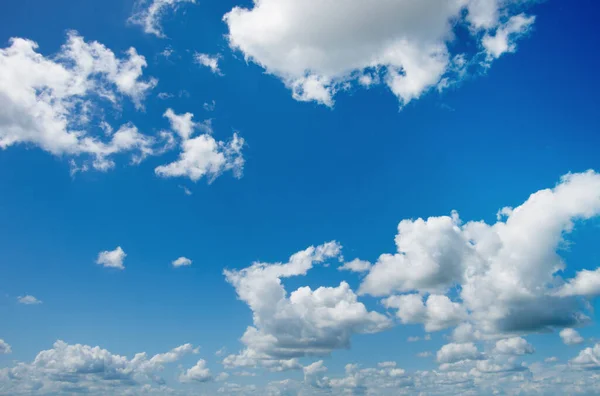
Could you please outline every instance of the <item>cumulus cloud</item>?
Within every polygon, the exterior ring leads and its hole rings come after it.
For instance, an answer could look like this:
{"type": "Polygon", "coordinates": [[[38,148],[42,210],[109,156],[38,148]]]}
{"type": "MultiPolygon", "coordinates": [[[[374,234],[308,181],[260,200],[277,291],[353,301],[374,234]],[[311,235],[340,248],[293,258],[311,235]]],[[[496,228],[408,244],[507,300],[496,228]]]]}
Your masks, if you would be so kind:
{"type": "Polygon", "coordinates": [[[568,282],[560,288],[556,294],[563,297],[574,296],[594,297],[600,295],[600,269],[593,270],[595,271],[585,270],[579,271],[573,279],[568,280],[568,282]]]}
{"type": "Polygon", "coordinates": [[[147,94],[157,83],[155,79],[142,80],[143,69],[147,66],[146,61],[133,47],[128,50],[125,58],[120,59],[109,49],[97,42],[87,42],[74,31],[68,33],[67,41],[56,56],[47,57],[37,52],[38,45],[34,42],[23,38],[11,38],[9,47],[0,50],[0,148],[4,149],[19,144],[36,146],[56,156],[65,156],[73,158],[81,157],[92,159],[80,166],[75,165],[76,170],[85,170],[91,167],[103,171],[114,167],[113,156],[122,153],[132,153],[132,163],[138,163],[153,152],[154,139],[140,133],[133,124],[125,123],[113,134],[95,134],[92,122],[95,109],[102,101],[118,105],[122,97],[129,97],[138,108],[142,108],[142,102],[147,94]]]}
{"type": "Polygon", "coordinates": [[[383,315],[366,309],[345,281],[336,287],[320,287],[314,290],[309,287],[301,287],[287,295],[281,279],[305,275],[314,265],[340,256],[341,246],[336,242],[332,241],[316,247],[312,246],[291,256],[287,263],[263,263],[257,262],[241,270],[224,270],[226,279],[235,289],[239,299],[247,303],[253,313],[254,325],[247,328],[241,340],[247,348],[238,355],[227,356],[225,364],[240,366],[244,364],[251,366],[258,361],[273,361],[281,364],[282,359],[290,359],[310,355],[325,355],[336,349],[349,347],[351,335],[358,333],[375,333],[391,327],[389,319],[383,315]]]}
{"type": "Polygon", "coordinates": [[[569,345],[575,345],[580,344],[584,342],[584,340],[577,331],[571,328],[566,328],[562,330],[561,330],[559,334],[564,344],[569,345]]]}
{"type": "Polygon", "coordinates": [[[483,358],[483,355],[477,348],[474,343],[451,343],[443,346],[438,351],[436,355],[437,361],[440,363],[454,363],[466,360],[478,360],[483,358]]]}
{"type": "Polygon", "coordinates": [[[402,106],[434,87],[442,89],[463,76],[467,66],[481,56],[499,57],[502,53],[515,51],[515,42],[533,23],[534,18],[518,12],[528,4],[529,0],[460,0],[388,1],[365,2],[361,0],[338,0],[325,2],[317,0],[257,0],[248,8],[236,6],[223,17],[229,30],[228,36],[230,47],[243,53],[246,59],[260,65],[268,72],[280,78],[292,92],[294,98],[301,101],[315,101],[332,107],[335,94],[350,82],[366,86],[383,83],[397,96],[402,106]],[[477,50],[464,53],[458,52],[454,48],[471,46],[477,50]],[[467,35],[456,35],[454,30],[466,26],[467,35]],[[458,36],[467,41],[465,46],[454,45],[458,36]]]}
{"type": "Polygon", "coordinates": [[[176,11],[183,3],[196,3],[196,0],[137,0],[134,6],[134,11],[129,20],[130,23],[138,25],[142,27],[145,33],[152,34],[163,39],[165,36],[161,24],[161,20],[167,13],[176,11]]]}
{"type": "Polygon", "coordinates": [[[236,178],[240,178],[243,172],[244,160],[242,153],[242,149],[245,143],[243,139],[235,132],[230,142],[217,141],[211,136],[212,130],[209,123],[201,123],[193,122],[193,113],[177,114],[171,109],[167,109],[164,115],[169,121],[172,129],[180,138],[181,152],[178,159],[168,164],[155,167],[155,174],[164,177],[187,177],[195,182],[204,177],[208,177],[210,183],[224,172],[231,170],[236,178]],[[192,138],[194,132],[199,129],[206,132],[192,138]]]}
{"type": "Polygon", "coordinates": [[[592,171],[565,175],[555,187],[535,192],[519,207],[502,209],[495,224],[474,221],[463,223],[456,212],[449,216],[400,221],[396,238],[397,254],[382,254],[371,268],[359,288],[359,293],[378,296],[393,295],[382,301],[390,307],[399,308],[398,317],[406,323],[423,323],[432,330],[436,327],[433,315],[429,311],[429,301],[433,296],[446,294],[456,287],[458,292],[453,303],[447,297],[438,301],[448,308],[439,313],[452,312],[448,325],[464,320],[455,336],[466,340],[470,337],[474,339],[512,332],[528,332],[567,327],[588,322],[586,303],[581,298],[595,295],[595,271],[581,270],[575,278],[564,280],[561,276],[567,265],[558,252],[577,222],[597,216],[600,212],[600,175],[592,171]],[[423,294],[432,293],[425,304],[417,294],[396,296],[392,294],[415,292],[423,294]]]}
{"type": "Polygon", "coordinates": [[[52,349],[39,352],[32,363],[18,363],[12,367],[0,369],[0,382],[2,391],[8,394],[62,394],[83,392],[97,394],[109,394],[122,393],[126,388],[154,382],[160,384],[164,383],[164,379],[160,378],[159,374],[164,369],[164,365],[175,362],[190,353],[197,353],[197,349],[190,344],[185,344],[166,353],[155,355],[149,358],[146,353],[139,353],[130,359],[124,356],[113,354],[105,349],[78,344],[68,344],[60,340],[55,342],[52,349]]]}
{"type": "Polygon", "coordinates": [[[11,346],[2,339],[0,339],[0,354],[10,354],[12,351],[11,346]]]}
{"type": "Polygon", "coordinates": [[[212,375],[210,371],[206,366],[206,360],[200,359],[193,367],[187,370],[178,377],[181,382],[207,382],[212,380],[212,375]]]}
{"type": "Polygon", "coordinates": [[[25,295],[23,296],[19,296],[17,299],[18,302],[22,304],[29,305],[35,305],[40,304],[43,302],[42,301],[31,295],[25,295]]]}
{"type": "Polygon", "coordinates": [[[424,304],[421,296],[417,294],[407,294],[409,295],[392,296],[382,301],[387,308],[392,308],[397,309],[396,316],[405,324],[424,324],[426,331],[437,331],[458,325],[462,320],[466,319],[467,314],[464,308],[459,304],[451,301],[448,297],[441,295],[430,295],[424,304]]]}
{"type": "Polygon", "coordinates": [[[592,347],[586,348],[579,353],[575,358],[570,361],[571,364],[578,367],[589,369],[596,369],[600,368],[600,344],[596,344],[592,347]]]}
{"type": "Polygon", "coordinates": [[[356,259],[349,262],[344,263],[342,266],[338,267],[338,270],[343,271],[348,271],[360,273],[369,271],[371,267],[371,263],[370,262],[358,259],[356,259]]]}
{"type": "Polygon", "coordinates": [[[96,264],[102,265],[104,267],[109,268],[113,268],[121,270],[125,269],[123,262],[127,255],[119,245],[117,248],[111,251],[104,251],[100,252],[96,261],[96,264]]]}
{"type": "Polygon", "coordinates": [[[188,258],[184,257],[179,257],[179,258],[173,261],[172,264],[175,268],[186,266],[191,266],[192,264],[192,260],[188,258]]]}
{"type": "Polygon", "coordinates": [[[523,14],[519,14],[512,17],[505,23],[498,27],[494,35],[486,34],[482,40],[483,47],[484,47],[489,59],[498,58],[503,54],[509,52],[514,52],[516,49],[515,39],[524,34],[528,31],[535,21],[535,17],[531,16],[527,16],[523,14]]]}
{"type": "Polygon", "coordinates": [[[524,339],[520,337],[512,337],[507,339],[498,340],[495,345],[494,351],[500,354],[509,355],[520,355],[531,354],[535,351],[532,345],[530,344],[524,339]]]}
{"type": "Polygon", "coordinates": [[[215,55],[211,55],[203,53],[195,53],[194,58],[195,62],[201,65],[210,69],[212,73],[220,75],[222,74],[219,68],[219,62],[221,55],[219,54],[215,55]]]}

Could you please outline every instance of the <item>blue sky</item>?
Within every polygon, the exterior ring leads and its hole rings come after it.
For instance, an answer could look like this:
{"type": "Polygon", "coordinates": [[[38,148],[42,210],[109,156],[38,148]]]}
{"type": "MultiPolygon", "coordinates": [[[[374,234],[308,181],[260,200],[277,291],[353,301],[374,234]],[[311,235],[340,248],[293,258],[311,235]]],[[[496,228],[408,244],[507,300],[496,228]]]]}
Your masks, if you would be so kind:
{"type": "Polygon", "coordinates": [[[376,2],[367,14],[356,1],[310,2],[263,0],[263,9],[249,1],[105,2],[8,0],[0,6],[0,108],[0,309],[0,394],[65,394],[84,391],[101,394],[294,394],[427,394],[561,392],[548,378],[561,378],[566,388],[581,380],[581,394],[600,393],[593,376],[600,357],[594,311],[600,291],[599,253],[600,175],[589,170],[598,169],[598,57],[594,1],[479,1],[492,16],[475,20],[477,2],[463,1],[450,11],[431,0],[421,8],[401,2],[376,2]],[[270,274],[294,253],[336,242],[306,253],[307,261],[294,277],[270,274]],[[181,159],[180,152],[195,143],[215,144],[195,153],[197,178],[181,159]],[[151,29],[133,21],[159,4],[164,4],[151,29]],[[13,46],[15,37],[37,42],[37,57],[21,57],[27,50],[13,46]],[[169,108],[181,123],[185,113],[193,113],[192,136],[165,115],[169,108]],[[368,262],[365,272],[339,271],[338,267],[357,258],[368,262]],[[70,38],[91,45],[71,57],[62,47],[70,38]],[[90,74],[73,66],[90,54],[98,60],[90,74]],[[119,248],[127,255],[100,263],[99,254],[119,248]],[[218,71],[200,64],[198,53],[217,61],[218,71]],[[310,294],[290,304],[291,293],[310,286],[310,294]],[[497,221],[500,208],[523,207],[497,221]],[[358,78],[366,75],[380,80],[365,88],[358,78]],[[132,362],[138,352],[147,352],[147,365],[132,362]],[[179,256],[191,259],[190,266],[173,266],[179,256]],[[186,343],[192,344],[167,357],[160,355],[186,343]],[[120,133],[134,143],[126,147],[115,138],[120,133]],[[472,230],[479,219],[486,223],[486,232],[472,230]],[[388,266],[381,254],[397,254],[388,266]],[[398,238],[398,224],[405,219],[406,228],[398,238]],[[407,341],[428,334],[431,340],[407,341]]]}

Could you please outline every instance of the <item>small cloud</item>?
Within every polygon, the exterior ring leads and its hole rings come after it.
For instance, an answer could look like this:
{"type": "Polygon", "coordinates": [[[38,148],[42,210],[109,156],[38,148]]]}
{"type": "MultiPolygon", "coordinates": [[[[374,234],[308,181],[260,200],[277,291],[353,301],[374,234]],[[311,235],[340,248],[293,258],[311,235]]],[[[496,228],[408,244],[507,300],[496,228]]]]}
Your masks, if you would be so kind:
{"type": "Polygon", "coordinates": [[[217,356],[222,356],[226,354],[227,350],[225,347],[220,348],[217,352],[216,350],[215,354],[217,356]]]}
{"type": "Polygon", "coordinates": [[[167,46],[163,51],[159,53],[159,55],[165,57],[163,58],[169,59],[170,57],[174,52],[173,48],[171,46],[167,46]]]}
{"type": "Polygon", "coordinates": [[[162,100],[166,100],[172,98],[173,98],[174,95],[169,93],[163,92],[161,92],[157,94],[157,97],[162,100]]]}
{"type": "Polygon", "coordinates": [[[548,363],[553,363],[558,361],[558,358],[553,356],[554,357],[549,357],[545,359],[545,362],[548,363]]]}
{"type": "Polygon", "coordinates": [[[41,304],[43,302],[42,301],[31,295],[27,295],[23,296],[19,296],[17,300],[18,300],[19,303],[29,305],[41,304]]]}
{"type": "Polygon", "coordinates": [[[185,257],[179,257],[179,258],[173,261],[172,264],[175,268],[186,266],[191,266],[192,262],[193,261],[185,257]]]}
{"type": "Polygon", "coordinates": [[[204,110],[209,111],[213,111],[215,110],[216,104],[215,100],[211,100],[213,101],[210,103],[207,102],[203,104],[203,106],[204,110]]]}
{"type": "Polygon", "coordinates": [[[348,271],[361,273],[364,272],[368,272],[371,268],[372,266],[370,262],[358,259],[354,259],[353,261],[347,262],[338,268],[339,271],[348,271]]]}
{"type": "Polygon", "coordinates": [[[11,346],[2,339],[0,339],[0,355],[3,354],[10,354],[12,351],[11,346]]]}
{"type": "Polygon", "coordinates": [[[103,251],[99,253],[96,263],[103,266],[107,268],[114,268],[122,270],[126,268],[123,265],[123,260],[127,255],[119,245],[115,250],[111,251],[103,251]]]}
{"type": "Polygon", "coordinates": [[[191,190],[190,191],[187,187],[183,186],[180,185],[179,187],[184,191],[185,195],[190,196],[193,194],[191,190]]]}
{"type": "Polygon", "coordinates": [[[219,54],[212,56],[208,54],[200,53],[195,53],[194,58],[196,63],[206,67],[210,68],[213,73],[218,75],[222,75],[221,71],[220,71],[218,63],[222,55],[219,54]]]}
{"type": "Polygon", "coordinates": [[[421,352],[417,354],[418,357],[423,358],[431,357],[432,355],[432,353],[428,351],[423,351],[425,352],[421,352]]]}

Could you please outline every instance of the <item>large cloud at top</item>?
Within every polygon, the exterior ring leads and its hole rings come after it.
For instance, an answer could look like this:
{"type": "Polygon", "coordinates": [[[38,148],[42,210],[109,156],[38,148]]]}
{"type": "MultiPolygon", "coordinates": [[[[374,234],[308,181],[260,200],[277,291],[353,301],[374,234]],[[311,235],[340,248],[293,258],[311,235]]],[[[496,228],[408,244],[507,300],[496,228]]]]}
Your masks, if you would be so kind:
{"type": "Polygon", "coordinates": [[[336,92],[345,87],[347,82],[358,82],[365,86],[384,82],[404,105],[433,87],[444,88],[461,77],[470,63],[476,63],[484,67],[504,53],[516,51],[515,40],[530,29],[535,17],[525,15],[522,10],[529,0],[378,0],[374,1],[354,0],[255,0],[252,8],[235,7],[223,17],[229,28],[229,42],[231,47],[242,52],[246,58],[262,66],[268,72],[282,79],[297,100],[314,101],[331,106],[336,92]],[[457,26],[465,27],[470,40],[476,42],[476,51],[469,53],[455,50],[456,32],[457,26]]]}

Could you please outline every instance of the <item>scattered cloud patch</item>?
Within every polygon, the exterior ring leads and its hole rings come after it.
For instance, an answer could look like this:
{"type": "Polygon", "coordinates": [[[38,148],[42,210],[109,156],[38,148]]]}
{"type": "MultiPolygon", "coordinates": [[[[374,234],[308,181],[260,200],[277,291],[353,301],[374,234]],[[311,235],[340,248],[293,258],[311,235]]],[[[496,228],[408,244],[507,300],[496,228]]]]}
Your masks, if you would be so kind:
{"type": "Polygon", "coordinates": [[[8,354],[12,353],[12,351],[11,346],[2,339],[0,339],[0,355],[3,354],[8,354]]]}
{"type": "Polygon", "coordinates": [[[35,305],[40,304],[43,302],[42,301],[31,295],[25,295],[23,296],[19,296],[17,299],[18,302],[22,304],[29,305],[35,305]]]}
{"type": "Polygon", "coordinates": [[[236,178],[241,178],[243,171],[244,159],[241,151],[246,141],[235,133],[229,142],[216,141],[211,135],[210,123],[201,123],[193,122],[193,113],[176,114],[170,107],[164,114],[171,124],[171,130],[179,135],[181,151],[178,159],[174,162],[156,167],[154,172],[160,177],[186,177],[195,182],[204,177],[208,177],[210,183],[224,172],[231,170],[236,178]],[[191,137],[197,129],[202,130],[206,133],[191,137]]]}
{"type": "Polygon", "coordinates": [[[111,251],[104,251],[100,252],[96,261],[96,264],[101,265],[107,268],[113,268],[121,270],[125,269],[123,262],[127,255],[119,245],[117,248],[111,251]]]}
{"type": "Polygon", "coordinates": [[[139,353],[130,359],[124,356],[113,354],[105,349],[78,344],[68,344],[60,340],[55,342],[52,349],[39,352],[32,363],[18,363],[12,367],[0,369],[0,383],[5,394],[68,394],[66,393],[124,394],[137,388],[155,390],[159,394],[164,394],[169,390],[159,386],[159,389],[147,388],[153,383],[162,384],[166,381],[159,376],[166,364],[174,363],[189,354],[198,352],[191,344],[185,344],[165,353],[155,355],[149,358],[145,352],[139,353]]]}
{"type": "Polygon", "coordinates": [[[206,360],[200,359],[196,364],[196,365],[182,373],[179,377],[180,382],[207,382],[213,379],[212,375],[210,371],[206,366],[206,360]]]}
{"type": "Polygon", "coordinates": [[[582,343],[585,341],[576,330],[570,328],[566,328],[562,330],[561,330],[559,334],[564,344],[569,345],[577,345],[582,343]]]}
{"type": "Polygon", "coordinates": [[[178,268],[178,267],[191,266],[193,261],[188,258],[184,257],[179,257],[179,258],[173,261],[172,263],[173,267],[178,268]]]}
{"type": "Polygon", "coordinates": [[[356,259],[349,262],[344,263],[342,266],[338,267],[338,270],[343,271],[347,271],[356,272],[360,273],[369,271],[371,267],[371,263],[370,262],[358,259],[356,259]]]}
{"type": "Polygon", "coordinates": [[[222,74],[219,68],[219,62],[221,55],[219,54],[215,55],[211,55],[203,53],[195,53],[194,59],[197,64],[201,65],[210,69],[212,73],[219,75],[223,75],[222,74]]]}
{"type": "Polygon", "coordinates": [[[131,153],[131,163],[139,163],[147,156],[153,154],[154,139],[140,133],[134,125],[126,122],[113,134],[107,136],[102,128],[94,127],[92,120],[99,104],[107,102],[118,107],[123,97],[129,98],[139,110],[143,108],[142,102],[148,93],[157,83],[157,79],[142,79],[143,70],[147,65],[146,60],[131,47],[121,60],[112,51],[96,41],[87,42],[76,32],[70,31],[66,42],[55,56],[47,57],[37,52],[38,45],[33,41],[21,38],[11,38],[9,47],[0,50],[0,141],[0,148],[4,149],[19,144],[38,147],[56,156],[69,158],[77,170],[95,169],[105,171],[115,166],[112,157],[124,153],[131,153]],[[81,157],[84,161],[83,165],[76,165],[81,157]]]}
{"type": "Polygon", "coordinates": [[[366,309],[345,281],[336,287],[320,287],[314,290],[309,287],[301,287],[288,294],[282,283],[282,279],[305,275],[315,265],[340,256],[341,247],[337,242],[332,241],[316,247],[312,246],[291,256],[287,263],[263,263],[257,262],[246,268],[239,270],[225,270],[226,279],[235,288],[239,299],[247,303],[253,313],[254,325],[247,328],[241,340],[247,348],[239,354],[228,356],[223,363],[236,367],[250,367],[268,364],[280,366],[284,363],[296,367],[295,358],[310,355],[326,355],[336,349],[349,347],[352,334],[365,333],[375,333],[391,327],[391,321],[383,315],[366,309]]]}
{"type": "Polygon", "coordinates": [[[174,12],[182,5],[186,3],[196,3],[196,0],[136,0],[134,7],[134,11],[128,21],[133,24],[141,26],[145,33],[154,35],[160,38],[165,38],[161,23],[163,17],[170,12],[174,12]]]}
{"type": "Polygon", "coordinates": [[[596,270],[578,272],[575,278],[564,280],[561,275],[567,264],[558,252],[576,223],[600,215],[600,176],[592,170],[588,172],[564,175],[555,187],[534,192],[520,207],[502,209],[495,225],[476,220],[464,223],[456,212],[446,216],[400,221],[396,238],[397,254],[382,254],[364,278],[358,293],[385,297],[383,304],[398,310],[397,315],[403,323],[422,323],[431,331],[449,326],[456,326],[454,337],[465,342],[517,332],[526,333],[584,324],[589,321],[586,299],[594,295],[596,270]],[[456,287],[452,302],[447,295],[456,287]],[[421,295],[430,293],[424,302],[421,295]],[[430,300],[434,298],[436,304],[430,306],[430,300]],[[528,235],[526,242],[522,235],[528,235]]]}

